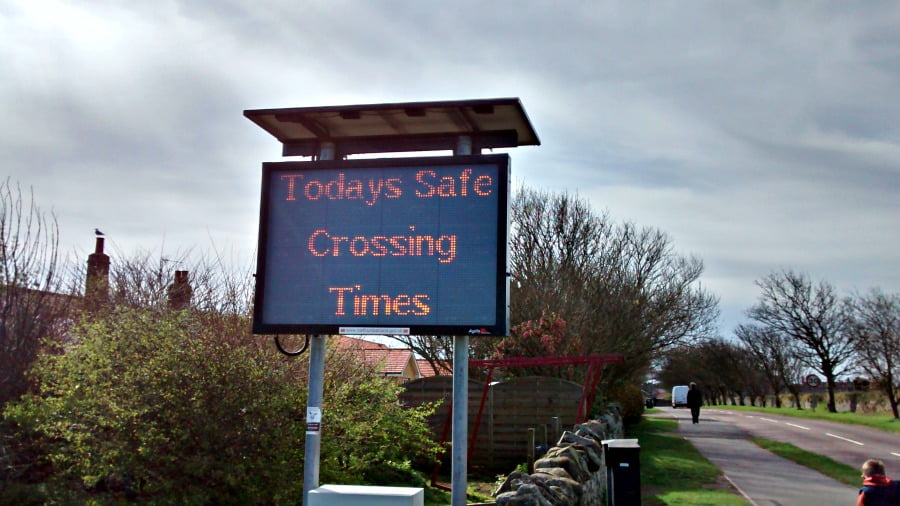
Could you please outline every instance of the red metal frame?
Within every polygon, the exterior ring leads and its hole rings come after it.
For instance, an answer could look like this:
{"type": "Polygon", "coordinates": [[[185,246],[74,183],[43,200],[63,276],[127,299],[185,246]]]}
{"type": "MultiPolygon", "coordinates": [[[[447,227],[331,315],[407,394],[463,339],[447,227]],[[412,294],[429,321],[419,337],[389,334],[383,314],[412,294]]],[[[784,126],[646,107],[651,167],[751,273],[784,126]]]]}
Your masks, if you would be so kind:
{"type": "MultiPolygon", "coordinates": [[[[603,365],[609,363],[624,363],[624,354],[596,354],[583,356],[518,357],[503,359],[469,360],[469,367],[484,367],[488,369],[483,389],[478,411],[468,447],[467,459],[470,460],[473,453],[494,368],[581,365],[589,365],[586,375],[576,417],[576,423],[581,423],[587,420],[594,400],[595,392],[600,380],[603,365]]],[[[445,445],[451,419],[452,403],[448,407],[448,412],[440,443],[441,448],[445,445]]],[[[439,457],[432,474],[431,486],[448,490],[450,488],[437,483],[437,475],[441,466],[440,461],[443,452],[439,457]]]]}

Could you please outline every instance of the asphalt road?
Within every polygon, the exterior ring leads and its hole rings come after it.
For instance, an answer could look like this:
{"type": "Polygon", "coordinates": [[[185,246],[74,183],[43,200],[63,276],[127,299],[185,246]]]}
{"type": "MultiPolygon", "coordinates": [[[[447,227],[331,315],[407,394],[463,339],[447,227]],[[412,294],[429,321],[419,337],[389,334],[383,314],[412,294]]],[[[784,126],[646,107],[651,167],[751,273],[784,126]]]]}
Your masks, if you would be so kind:
{"type": "Polygon", "coordinates": [[[866,459],[877,458],[884,462],[888,470],[888,474],[900,477],[900,434],[890,433],[867,427],[754,413],[712,409],[701,410],[701,416],[705,415],[733,424],[755,436],[790,443],[805,450],[830,457],[858,469],[866,459]]]}
{"type": "Polygon", "coordinates": [[[774,423],[741,416],[723,411],[719,412],[707,409],[701,410],[700,423],[695,425],[691,423],[689,410],[684,409],[661,408],[665,413],[678,419],[680,433],[721,470],[726,477],[753,506],[845,506],[856,502],[858,488],[848,486],[758,447],[748,440],[755,435],[753,426],[758,423],[761,428],[774,423]]]}

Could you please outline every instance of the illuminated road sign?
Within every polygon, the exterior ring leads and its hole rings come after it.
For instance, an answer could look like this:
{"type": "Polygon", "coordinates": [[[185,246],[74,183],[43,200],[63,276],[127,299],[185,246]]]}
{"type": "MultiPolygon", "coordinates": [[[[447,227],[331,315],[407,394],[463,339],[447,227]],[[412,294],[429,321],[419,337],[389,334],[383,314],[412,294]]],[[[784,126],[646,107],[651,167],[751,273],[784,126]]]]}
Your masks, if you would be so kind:
{"type": "Polygon", "coordinates": [[[507,335],[507,283],[506,276],[509,158],[502,155],[263,163],[263,171],[259,253],[254,324],[255,333],[376,333],[457,335],[462,334],[507,335]]]}

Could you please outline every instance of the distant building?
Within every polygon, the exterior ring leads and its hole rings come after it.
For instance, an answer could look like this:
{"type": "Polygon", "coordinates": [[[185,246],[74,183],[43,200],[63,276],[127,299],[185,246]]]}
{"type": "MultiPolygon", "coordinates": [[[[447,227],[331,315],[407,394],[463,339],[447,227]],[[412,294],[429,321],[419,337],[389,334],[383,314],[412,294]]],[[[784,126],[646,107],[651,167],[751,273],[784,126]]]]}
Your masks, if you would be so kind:
{"type": "Polygon", "coordinates": [[[437,372],[435,369],[431,364],[431,363],[424,359],[417,359],[416,361],[422,377],[445,376],[452,376],[452,367],[445,363],[438,363],[439,370],[437,372]]]}
{"type": "Polygon", "coordinates": [[[418,379],[422,376],[413,352],[409,349],[394,349],[382,344],[345,336],[336,336],[335,341],[337,349],[353,351],[360,353],[367,364],[374,366],[379,374],[385,377],[395,378],[400,383],[418,379]]]}

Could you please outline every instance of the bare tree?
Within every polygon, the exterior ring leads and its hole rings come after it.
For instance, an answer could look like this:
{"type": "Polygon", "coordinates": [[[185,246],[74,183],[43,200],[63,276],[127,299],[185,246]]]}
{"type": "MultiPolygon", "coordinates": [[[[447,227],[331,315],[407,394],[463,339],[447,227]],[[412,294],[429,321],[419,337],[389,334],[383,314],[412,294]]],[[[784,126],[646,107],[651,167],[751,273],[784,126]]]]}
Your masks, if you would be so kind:
{"type": "MultiPolygon", "coordinates": [[[[680,385],[686,385],[693,381],[700,379],[697,374],[701,367],[703,358],[699,352],[700,347],[696,344],[690,347],[678,347],[669,351],[659,368],[656,377],[662,385],[670,389],[675,386],[680,385]]],[[[713,386],[708,383],[704,382],[708,386],[713,386]]]]}
{"type": "Polygon", "coordinates": [[[638,381],[644,376],[651,362],[661,351],[696,338],[712,334],[718,312],[716,299],[698,285],[703,266],[699,259],[681,257],[674,252],[667,235],[651,228],[641,228],[629,223],[617,225],[606,216],[594,213],[585,201],[567,194],[554,194],[522,188],[513,200],[510,247],[511,295],[511,325],[539,319],[542,314],[553,312],[565,320],[570,338],[566,352],[575,355],[598,353],[624,353],[627,363],[604,371],[604,379],[618,377],[638,381]]]}
{"type": "Polygon", "coordinates": [[[846,303],[839,298],[834,287],[824,281],[814,284],[806,275],[784,270],[757,281],[762,291],[759,302],[748,311],[748,316],[769,332],[779,333],[788,337],[798,344],[799,357],[804,365],[817,371],[825,377],[828,396],[828,412],[836,412],[835,391],[836,378],[849,371],[854,350],[849,331],[849,317],[846,303]]]}
{"type": "Polygon", "coordinates": [[[900,403],[900,293],[886,294],[879,290],[874,289],[865,295],[857,297],[852,301],[852,318],[850,330],[857,355],[857,363],[883,391],[888,398],[894,418],[900,418],[898,407],[900,403]]]}
{"type": "Polygon", "coordinates": [[[665,362],[658,375],[662,383],[670,387],[696,382],[709,402],[715,404],[723,404],[730,400],[732,404],[744,404],[746,398],[760,390],[753,384],[758,382],[757,370],[748,361],[746,351],[737,344],[720,338],[708,338],[693,342],[688,345],[679,346],[668,352],[665,362]]]}
{"type": "Polygon", "coordinates": [[[749,359],[747,351],[737,343],[720,338],[715,338],[704,342],[700,347],[701,362],[697,374],[704,379],[704,383],[718,384],[732,400],[732,404],[745,405],[748,399],[753,404],[755,395],[759,392],[760,372],[749,359]]]}
{"type": "Polygon", "coordinates": [[[173,283],[175,271],[182,270],[188,272],[191,291],[190,307],[203,311],[224,315],[238,316],[245,319],[249,317],[252,305],[252,271],[249,267],[241,269],[242,262],[223,259],[220,252],[213,248],[212,252],[195,253],[190,250],[165,253],[161,250],[142,250],[128,255],[115,251],[111,263],[109,284],[112,304],[124,306],[161,309],[167,307],[170,289],[173,283]]]}
{"type": "MultiPolygon", "coordinates": [[[[525,189],[518,193],[511,207],[510,269],[512,274],[510,325],[514,326],[525,321],[537,320],[547,309],[584,322],[592,309],[584,291],[588,279],[603,251],[603,242],[608,237],[611,225],[605,217],[595,216],[585,202],[564,194],[555,196],[525,189]]],[[[438,336],[396,336],[396,340],[407,346],[432,364],[447,363],[452,355],[452,342],[450,338],[438,336]]],[[[471,353],[478,358],[487,358],[493,354],[493,345],[500,341],[477,337],[471,343],[471,353]]]]}
{"type": "MultiPolygon", "coordinates": [[[[396,341],[408,348],[417,356],[427,361],[438,375],[452,373],[453,342],[451,337],[445,336],[426,336],[404,335],[391,336],[396,341]]],[[[470,353],[473,352],[470,345],[470,353]]]]}
{"type": "Polygon", "coordinates": [[[782,390],[787,389],[793,397],[795,406],[800,409],[799,389],[797,385],[801,367],[798,360],[794,341],[785,335],[756,325],[739,325],[735,331],[736,337],[744,344],[753,363],[762,373],[771,390],[775,395],[775,407],[781,407],[782,403],[779,395],[782,390]]]}
{"type": "Polygon", "coordinates": [[[24,393],[27,388],[25,373],[41,349],[41,339],[60,336],[73,301],[64,288],[66,264],[58,252],[58,227],[55,215],[44,211],[37,206],[31,193],[24,197],[20,186],[8,180],[0,182],[0,406],[24,393]]]}
{"type": "Polygon", "coordinates": [[[769,344],[777,339],[777,334],[768,334],[761,327],[741,325],[735,330],[735,335],[744,345],[748,352],[748,357],[757,368],[762,371],[764,377],[769,387],[775,393],[775,407],[782,407],[778,395],[784,386],[777,366],[776,359],[772,354],[769,344]],[[771,336],[776,339],[766,339],[771,336]]]}
{"type": "MultiPolygon", "coordinates": [[[[568,339],[560,352],[566,354],[623,353],[627,363],[604,368],[604,382],[626,379],[639,382],[645,375],[651,363],[663,350],[713,333],[719,302],[698,284],[704,266],[699,259],[677,256],[666,234],[650,228],[640,228],[630,223],[615,224],[606,214],[596,214],[584,200],[565,193],[555,194],[523,188],[516,194],[511,205],[510,270],[512,278],[510,292],[510,325],[514,327],[528,321],[537,321],[545,314],[555,313],[566,322],[568,339]]],[[[417,337],[396,338],[432,363],[447,362],[450,348],[449,338],[417,337]]],[[[477,338],[470,351],[476,358],[492,356],[495,341],[477,338]]]]}
{"type": "MultiPolygon", "coordinates": [[[[428,335],[394,335],[389,337],[403,346],[409,349],[418,357],[428,362],[437,375],[447,375],[452,374],[454,345],[452,336],[428,335]]],[[[484,359],[489,358],[493,355],[496,345],[500,342],[499,338],[480,336],[472,336],[469,341],[468,355],[470,359],[484,359]]],[[[472,370],[469,374],[479,374],[479,371],[472,370]]]]}

